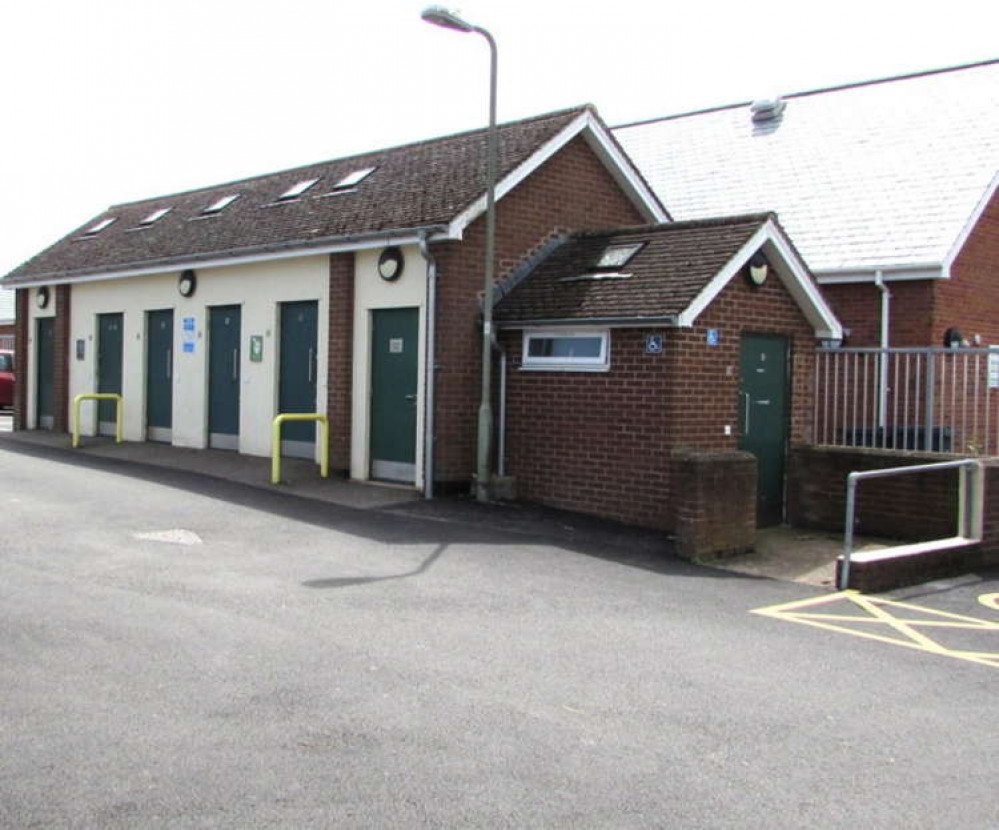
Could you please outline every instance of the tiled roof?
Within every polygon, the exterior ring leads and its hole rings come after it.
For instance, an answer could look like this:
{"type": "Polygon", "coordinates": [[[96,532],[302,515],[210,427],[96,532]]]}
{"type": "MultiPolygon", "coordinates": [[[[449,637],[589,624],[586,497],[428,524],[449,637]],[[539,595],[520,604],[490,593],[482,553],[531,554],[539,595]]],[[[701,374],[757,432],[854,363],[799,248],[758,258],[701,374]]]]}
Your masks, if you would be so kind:
{"type": "MultiPolygon", "coordinates": [[[[187,192],[112,206],[6,276],[5,284],[124,271],[149,266],[286,249],[315,247],[355,235],[416,229],[447,224],[478,199],[485,190],[486,130],[482,129],[187,192]],[[334,194],[334,185],[349,174],[365,168],[376,168],[354,188],[334,194]],[[277,202],[279,196],[300,181],[314,178],[320,180],[297,200],[277,202]],[[218,199],[237,193],[240,197],[215,215],[203,216],[202,211],[218,199]],[[116,219],[109,227],[88,237],[84,233],[104,218],[116,219]],[[164,207],[172,210],[151,224],[141,228],[141,221],[164,207]]],[[[589,108],[578,107],[499,126],[499,178],[514,170],[589,108]]]]}
{"type": "Polygon", "coordinates": [[[643,318],[668,318],[680,315],[765,223],[776,218],[769,214],[763,214],[573,234],[532,269],[497,303],[494,314],[498,322],[580,321],[643,318]],[[641,244],[641,248],[621,268],[598,270],[596,264],[609,245],[641,244]],[[587,278],[595,274],[602,278],[587,278]]]}
{"type": "Polygon", "coordinates": [[[999,60],[983,64],[782,97],[787,106],[776,125],[753,124],[748,103],[615,128],[615,135],[646,176],[675,219],[686,220],[716,215],[775,210],[814,273],[851,268],[901,267],[943,263],[999,170],[999,60]]]}

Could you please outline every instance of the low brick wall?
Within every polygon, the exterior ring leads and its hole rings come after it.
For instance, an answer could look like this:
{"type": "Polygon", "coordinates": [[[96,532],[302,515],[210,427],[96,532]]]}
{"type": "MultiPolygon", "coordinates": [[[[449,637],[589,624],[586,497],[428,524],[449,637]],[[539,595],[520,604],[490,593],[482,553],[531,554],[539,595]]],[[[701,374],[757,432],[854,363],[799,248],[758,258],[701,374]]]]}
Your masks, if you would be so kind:
{"type": "Polygon", "coordinates": [[[689,560],[706,560],[751,551],[755,543],[757,466],[756,458],[749,453],[734,451],[702,452],[683,449],[672,456],[675,502],[675,546],[677,555],[689,560]]]}
{"type": "MultiPolygon", "coordinates": [[[[789,453],[787,513],[788,523],[794,526],[842,532],[845,515],[847,475],[852,472],[931,463],[958,457],[914,452],[811,446],[794,446],[789,453]]],[[[920,541],[954,536],[958,501],[958,473],[954,469],[863,481],[857,488],[855,533],[909,541],[920,541]]],[[[983,543],[978,552],[985,563],[999,563],[999,465],[986,459],[983,543]]]]}

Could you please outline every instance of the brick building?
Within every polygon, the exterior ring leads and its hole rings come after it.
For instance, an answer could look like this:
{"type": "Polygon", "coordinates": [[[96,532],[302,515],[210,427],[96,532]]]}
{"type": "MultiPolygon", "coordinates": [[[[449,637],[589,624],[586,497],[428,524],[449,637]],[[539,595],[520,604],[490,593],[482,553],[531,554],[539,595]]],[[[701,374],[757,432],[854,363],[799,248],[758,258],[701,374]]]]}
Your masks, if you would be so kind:
{"type": "MultiPolygon", "coordinates": [[[[332,467],[356,479],[394,480],[423,489],[468,483],[474,467],[484,237],[486,134],[479,130],[196,190],[111,207],[4,277],[18,297],[15,428],[68,430],[72,398],[79,393],[110,392],[123,395],[125,438],[199,448],[210,447],[269,455],[271,422],[277,412],[314,412],[330,416],[332,467]]],[[[584,106],[500,126],[497,256],[502,276],[557,234],[581,228],[665,221],[668,215],[593,109],[584,106]]],[[[283,447],[287,454],[319,458],[315,426],[286,426],[283,447]]],[[[85,410],[84,435],[113,430],[112,403],[85,410]]]]}
{"type": "Polygon", "coordinates": [[[614,133],[650,181],[676,220],[768,210],[776,211],[848,332],[845,343],[850,346],[943,346],[945,332],[956,328],[969,344],[999,346],[999,59],[977,64],[788,95],[769,101],[748,102],[617,127],[614,133]]]}
{"type": "MultiPolygon", "coordinates": [[[[785,450],[789,443],[810,441],[815,342],[840,338],[840,325],[773,214],[766,214],[573,234],[554,243],[506,280],[495,314],[511,370],[505,385],[504,465],[524,498],[649,526],[675,530],[685,523],[679,512],[691,497],[690,461],[679,454],[692,452],[702,473],[720,477],[698,509],[724,503],[725,477],[739,482],[725,510],[742,515],[750,531],[743,546],[750,545],[758,511],[760,524],[774,524],[783,519],[785,450]],[[745,456],[738,449],[754,454],[760,472],[745,473],[745,456]]],[[[718,527],[738,526],[730,514],[718,527]]]]}

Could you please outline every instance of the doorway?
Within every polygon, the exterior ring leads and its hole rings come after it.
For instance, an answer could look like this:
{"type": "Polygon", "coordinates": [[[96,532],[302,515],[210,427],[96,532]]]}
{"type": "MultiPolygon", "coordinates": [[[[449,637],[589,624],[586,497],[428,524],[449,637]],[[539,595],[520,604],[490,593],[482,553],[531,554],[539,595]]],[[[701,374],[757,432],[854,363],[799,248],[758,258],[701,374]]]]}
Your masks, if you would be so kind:
{"type": "Polygon", "coordinates": [[[416,307],[372,311],[371,435],[370,439],[371,461],[370,474],[373,478],[410,484],[415,483],[419,333],[419,312],[416,307]]]}
{"type": "MultiPolygon", "coordinates": [[[[280,307],[280,344],[278,413],[315,413],[317,397],[317,333],[318,305],[316,301],[282,303],[280,307]]],[[[282,431],[281,451],[283,455],[311,459],[315,458],[315,442],[316,424],[312,422],[292,422],[284,425],[282,431]]]]}
{"type": "Polygon", "coordinates": [[[739,449],[752,453],[757,459],[758,471],[757,494],[757,526],[762,527],[780,524],[784,517],[785,466],[788,435],[788,340],[780,335],[743,334],[740,346],[740,433],[739,449]]]}
{"type": "Polygon", "coordinates": [[[36,423],[38,429],[52,430],[54,426],[54,318],[46,317],[37,319],[37,365],[36,380],[37,384],[36,399],[36,423]]]}
{"type": "Polygon", "coordinates": [[[220,306],[209,309],[209,446],[218,449],[239,450],[241,328],[241,306],[220,306]]]}
{"type": "Polygon", "coordinates": [[[146,414],[147,440],[170,443],[172,436],[172,389],[173,331],[174,311],[169,309],[147,312],[146,414]]]}
{"type": "MultiPolygon", "coordinates": [[[[118,313],[98,314],[97,386],[97,393],[107,393],[122,394],[123,336],[123,313],[118,313]]],[[[117,407],[114,401],[98,401],[98,435],[116,436],[117,407]]]]}

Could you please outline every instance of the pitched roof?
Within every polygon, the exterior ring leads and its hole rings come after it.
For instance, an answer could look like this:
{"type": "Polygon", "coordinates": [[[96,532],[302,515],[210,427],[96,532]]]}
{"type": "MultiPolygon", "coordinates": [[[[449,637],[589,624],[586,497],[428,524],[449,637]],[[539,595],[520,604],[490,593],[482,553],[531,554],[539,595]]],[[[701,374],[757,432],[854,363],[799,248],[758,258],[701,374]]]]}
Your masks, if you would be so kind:
{"type": "MultiPolygon", "coordinates": [[[[473,218],[485,188],[487,129],[477,130],[186,192],[112,206],[6,276],[5,285],[139,272],[145,269],[282,251],[306,251],[377,234],[384,237],[446,226],[462,216],[473,218]],[[351,174],[371,168],[372,172],[355,185],[337,189],[336,184],[351,174]],[[280,199],[290,188],[314,178],[319,180],[296,198],[280,199]],[[214,214],[203,213],[212,204],[237,193],[239,197],[214,214]],[[115,220],[97,233],[86,233],[106,219],[115,220]],[[168,212],[149,222],[155,213],[170,208],[168,212]]],[[[601,133],[613,163],[630,168],[626,173],[644,189],[647,203],[663,210],[592,108],[584,106],[499,125],[499,181],[509,178],[515,183],[542,151],[586,128],[601,133]]]]}
{"type": "Polygon", "coordinates": [[[571,236],[536,263],[512,276],[505,287],[506,295],[496,305],[494,314],[498,324],[563,324],[596,322],[625,324],[652,321],[675,325],[690,325],[753,254],[762,248],[821,336],[840,337],[839,323],[824,301],[773,214],[758,214],[610,230],[581,232],[571,236]],[[637,251],[618,267],[599,267],[603,252],[618,246],[638,246],[637,251]]]}
{"type": "Polygon", "coordinates": [[[945,271],[965,228],[995,186],[994,179],[999,168],[999,60],[981,64],[783,96],[786,107],[775,121],[753,123],[749,102],[614,128],[615,135],[640,167],[675,218],[686,220],[722,214],[774,210],[818,277],[849,269],[871,273],[875,270],[931,267],[945,271]]]}

